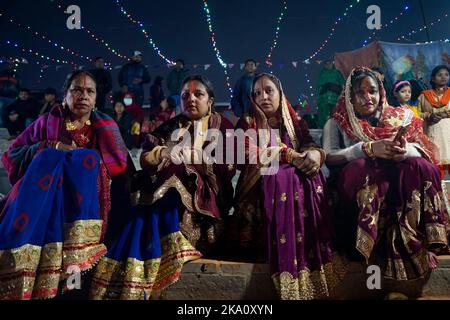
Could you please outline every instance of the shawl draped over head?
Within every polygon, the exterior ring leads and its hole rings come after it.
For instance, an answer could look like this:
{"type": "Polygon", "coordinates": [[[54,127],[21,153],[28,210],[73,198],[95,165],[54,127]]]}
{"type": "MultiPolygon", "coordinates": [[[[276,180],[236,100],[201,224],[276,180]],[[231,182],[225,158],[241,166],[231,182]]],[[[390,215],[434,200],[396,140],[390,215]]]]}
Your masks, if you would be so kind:
{"type": "MultiPolygon", "coordinates": [[[[41,150],[51,141],[59,141],[59,134],[64,122],[67,111],[63,106],[57,105],[47,114],[40,117],[28,127],[23,133],[19,135],[2,156],[2,161],[10,179],[11,184],[15,184],[23,176],[36,153],[41,150]]],[[[111,178],[122,173],[126,170],[128,151],[123,141],[118,127],[114,120],[105,114],[95,111],[91,115],[91,121],[94,132],[96,148],[111,178]]]]}
{"type": "MultiPolygon", "coordinates": [[[[280,88],[280,106],[276,114],[281,117],[281,121],[286,130],[294,150],[300,152],[308,148],[318,148],[311,136],[306,121],[300,118],[291,106],[285,95],[280,82],[277,78],[272,75],[266,74],[271,81],[277,81],[280,88]]],[[[244,199],[261,176],[260,166],[254,164],[249,164],[242,167],[243,172],[238,182],[236,190],[236,198],[238,202],[244,199]]],[[[241,117],[236,127],[246,130],[251,128],[256,130],[263,129],[269,129],[268,119],[264,112],[256,103],[252,97],[248,116],[241,117]]],[[[245,143],[246,150],[252,147],[251,144],[255,143],[246,138],[245,143]]]]}
{"type": "MultiPolygon", "coordinates": [[[[349,137],[352,141],[361,141],[366,142],[384,139],[393,139],[397,133],[401,126],[405,125],[405,119],[410,119],[412,111],[408,108],[404,107],[392,107],[387,104],[385,89],[381,80],[377,76],[377,80],[380,94],[380,102],[377,111],[381,114],[377,126],[372,126],[367,119],[358,118],[355,112],[352,102],[352,89],[351,80],[354,75],[361,71],[370,71],[370,69],[362,67],[356,67],[351,73],[347,79],[345,89],[339,99],[335,110],[332,117],[349,137]]],[[[412,143],[419,148],[427,160],[437,164],[439,157],[437,148],[429,139],[423,131],[423,120],[413,116],[405,137],[408,143],[412,143]]]]}

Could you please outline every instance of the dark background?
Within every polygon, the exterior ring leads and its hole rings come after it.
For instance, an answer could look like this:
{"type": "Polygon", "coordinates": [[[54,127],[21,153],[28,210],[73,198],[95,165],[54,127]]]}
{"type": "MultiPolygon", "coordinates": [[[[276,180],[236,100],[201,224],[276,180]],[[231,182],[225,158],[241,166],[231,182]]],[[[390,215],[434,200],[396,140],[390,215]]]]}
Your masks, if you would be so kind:
{"type": "MultiPolygon", "coordinates": [[[[61,4],[65,8],[72,4],[80,5],[82,25],[93,31],[113,48],[124,54],[130,55],[133,49],[144,52],[143,62],[148,65],[152,80],[158,75],[166,77],[169,71],[165,61],[156,54],[136,25],[132,24],[120,11],[113,0],[79,1],[53,1],[49,0],[29,1],[20,0],[10,1],[1,0],[0,10],[3,15],[0,19],[0,58],[14,57],[27,59],[30,64],[19,64],[18,69],[23,85],[31,89],[43,89],[50,85],[60,90],[71,66],[64,66],[57,69],[54,62],[44,60],[6,44],[6,39],[15,42],[27,49],[35,50],[47,56],[74,61],[79,66],[90,69],[91,65],[87,60],[69,55],[36,35],[9,22],[10,17],[64,46],[89,57],[103,56],[113,67],[126,62],[113,55],[102,45],[94,40],[83,30],[67,30],[66,21],[69,16],[56,5],[61,4]],[[49,65],[39,78],[41,67],[34,63],[38,62],[49,65]]],[[[396,16],[400,19],[378,32],[377,38],[384,41],[397,42],[397,37],[424,26],[419,1],[383,0],[376,1],[324,0],[305,1],[287,0],[287,13],[280,25],[280,36],[272,57],[273,66],[271,70],[281,79],[289,99],[296,104],[301,92],[309,96],[315,91],[315,81],[322,66],[315,61],[333,57],[335,52],[349,51],[359,48],[372,32],[366,28],[367,6],[374,4],[380,6],[382,23],[387,23],[396,16]],[[339,17],[343,18],[327,46],[308,64],[300,63],[316,51],[329,34],[334,23],[339,17]],[[354,3],[353,8],[344,16],[345,8],[354,3]],[[403,16],[399,16],[406,6],[410,7],[403,16]],[[293,68],[292,61],[299,61],[297,68],[293,68]],[[307,83],[305,74],[309,75],[312,83],[307,83]]],[[[141,20],[157,45],[169,59],[183,58],[190,72],[204,74],[210,78],[215,86],[217,100],[225,102],[229,100],[223,69],[219,64],[212,47],[202,0],[151,0],[147,1],[123,0],[122,4],[137,19],[141,20]],[[203,64],[212,64],[208,70],[204,71],[203,64]],[[194,69],[195,64],[201,65],[194,69]]],[[[253,58],[260,62],[259,71],[269,71],[264,62],[273,40],[282,2],[278,0],[253,1],[247,0],[209,0],[209,6],[218,47],[225,62],[237,64],[229,71],[232,87],[242,72],[239,64],[248,58],[253,58]]],[[[450,0],[423,0],[425,18],[431,23],[450,11],[450,0]]],[[[429,28],[430,39],[434,41],[449,38],[450,17],[429,28]]],[[[400,42],[411,43],[428,41],[426,32],[422,31],[400,42]]],[[[114,89],[118,88],[117,79],[118,69],[113,69],[114,89]]]]}

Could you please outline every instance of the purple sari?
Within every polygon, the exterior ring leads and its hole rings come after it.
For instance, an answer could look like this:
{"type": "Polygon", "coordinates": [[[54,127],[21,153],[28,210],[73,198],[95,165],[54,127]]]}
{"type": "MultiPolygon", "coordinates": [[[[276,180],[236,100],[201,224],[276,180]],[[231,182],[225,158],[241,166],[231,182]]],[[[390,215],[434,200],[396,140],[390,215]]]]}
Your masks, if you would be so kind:
{"type": "Polygon", "coordinates": [[[428,250],[445,246],[447,242],[445,223],[446,208],[443,199],[438,167],[423,158],[415,157],[396,163],[361,158],[353,161],[346,165],[340,175],[339,188],[340,201],[346,204],[345,212],[353,214],[348,218],[354,220],[356,215],[356,248],[364,257],[367,261],[372,260],[381,267],[386,278],[398,280],[409,280],[423,277],[430,271],[428,250]]]}

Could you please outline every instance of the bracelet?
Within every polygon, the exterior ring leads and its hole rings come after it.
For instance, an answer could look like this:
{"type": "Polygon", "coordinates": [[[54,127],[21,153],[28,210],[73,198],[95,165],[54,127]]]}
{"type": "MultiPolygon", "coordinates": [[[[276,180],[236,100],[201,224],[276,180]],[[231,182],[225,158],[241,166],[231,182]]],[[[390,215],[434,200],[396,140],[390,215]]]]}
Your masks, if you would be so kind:
{"type": "Polygon", "coordinates": [[[55,148],[57,150],[58,150],[58,146],[62,143],[59,141],[57,143],[56,141],[55,148]]]}
{"type": "Polygon", "coordinates": [[[295,151],[291,148],[285,148],[285,161],[290,164],[294,163],[293,162],[293,159],[295,151]]]}
{"type": "Polygon", "coordinates": [[[374,141],[370,141],[370,142],[363,143],[362,148],[362,149],[366,155],[370,158],[375,158],[375,157],[372,146],[373,142],[374,141]]]}

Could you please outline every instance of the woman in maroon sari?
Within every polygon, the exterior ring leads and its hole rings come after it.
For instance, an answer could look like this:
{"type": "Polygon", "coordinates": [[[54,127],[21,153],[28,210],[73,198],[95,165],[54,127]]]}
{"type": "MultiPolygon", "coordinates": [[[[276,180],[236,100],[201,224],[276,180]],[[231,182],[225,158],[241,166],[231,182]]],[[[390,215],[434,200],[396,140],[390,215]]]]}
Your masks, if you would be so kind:
{"type": "Polygon", "coordinates": [[[415,117],[410,109],[398,107],[394,108],[387,105],[382,81],[368,68],[355,68],[347,79],[345,91],[339,100],[333,115],[324,128],[323,139],[327,157],[326,163],[333,173],[338,167],[337,184],[339,199],[336,232],[343,248],[356,248],[366,261],[380,266],[386,278],[397,280],[410,280],[425,276],[436,263],[435,257],[430,251],[437,248],[446,247],[447,241],[445,222],[447,213],[443,200],[438,167],[436,166],[438,154],[436,148],[424,134],[422,120],[415,117]],[[396,136],[401,127],[405,128],[403,137],[396,136]]]}
{"type": "Polygon", "coordinates": [[[214,248],[223,229],[223,218],[227,216],[232,203],[233,191],[231,180],[235,173],[235,168],[224,163],[226,129],[234,128],[228,120],[212,110],[214,102],[214,95],[211,84],[207,79],[201,76],[190,76],[183,81],[181,95],[183,113],[165,122],[154,131],[146,136],[140,161],[145,174],[138,205],[133,208],[129,220],[97,267],[90,296],[94,299],[148,299],[154,290],[161,290],[178,280],[184,263],[210,253],[214,248]],[[206,150],[216,150],[210,154],[217,162],[205,162],[206,150]],[[181,153],[175,150],[181,143],[184,147],[181,153]]]}
{"type": "Polygon", "coordinates": [[[245,151],[246,163],[251,163],[251,154],[257,154],[261,160],[270,154],[279,154],[280,161],[276,172],[263,174],[261,170],[261,161],[257,164],[237,165],[241,172],[235,195],[235,211],[228,231],[232,234],[231,238],[239,243],[240,251],[248,257],[253,256],[256,251],[269,259],[272,277],[281,299],[313,299],[327,297],[343,276],[345,272],[345,262],[333,254],[331,247],[331,232],[324,177],[320,169],[325,158],[325,152],[314,143],[304,120],[299,119],[285,97],[279,80],[271,74],[261,74],[255,77],[253,84],[253,94],[254,102],[247,116],[242,117],[236,127],[245,131],[252,129],[260,131],[264,129],[271,133],[267,147],[258,147],[254,139],[247,137],[245,141],[245,151]]]}

